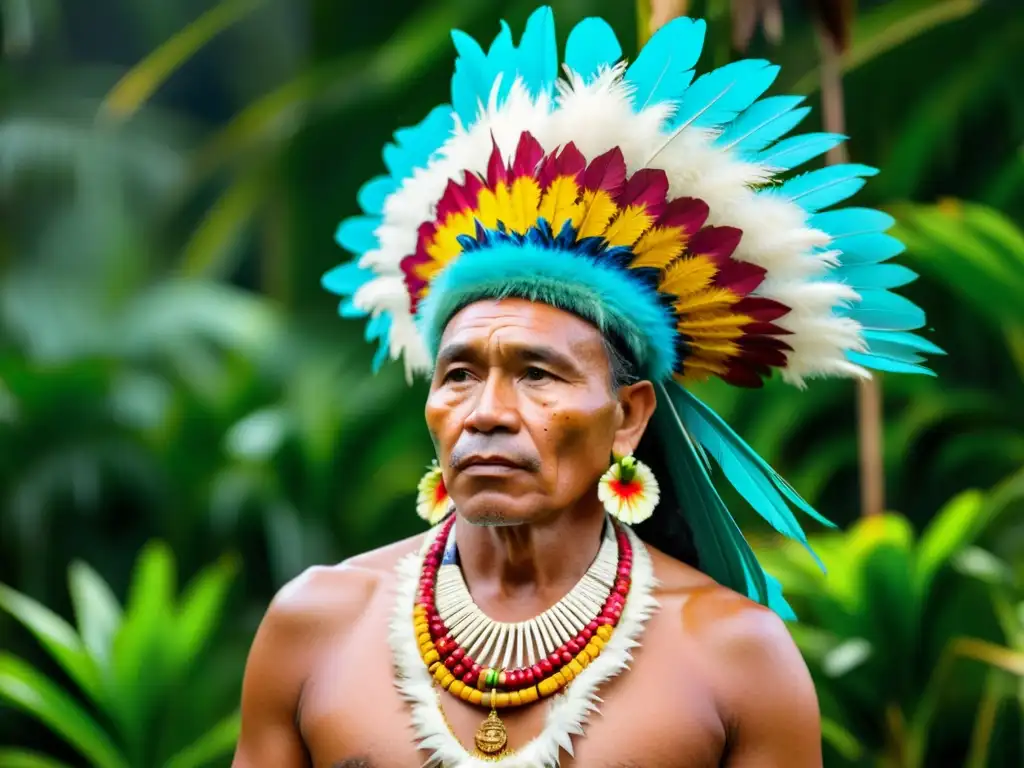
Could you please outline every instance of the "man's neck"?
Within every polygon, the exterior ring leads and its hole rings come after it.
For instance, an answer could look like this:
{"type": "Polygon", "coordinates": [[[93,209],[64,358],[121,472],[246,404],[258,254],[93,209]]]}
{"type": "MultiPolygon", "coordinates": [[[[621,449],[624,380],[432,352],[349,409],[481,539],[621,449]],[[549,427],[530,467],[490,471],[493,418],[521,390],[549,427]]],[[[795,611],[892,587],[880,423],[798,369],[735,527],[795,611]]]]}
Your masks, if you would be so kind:
{"type": "Polygon", "coordinates": [[[475,526],[457,518],[456,537],[462,571],[472,596],[482,610],[496,620],[517,621],[528,619],[544,611],[570,591],[594,561],[600,546],[605,517],[603,509],[595,497],[591,503],[586,503],[550,516],[542,522],[509,526],[475,526]]]}

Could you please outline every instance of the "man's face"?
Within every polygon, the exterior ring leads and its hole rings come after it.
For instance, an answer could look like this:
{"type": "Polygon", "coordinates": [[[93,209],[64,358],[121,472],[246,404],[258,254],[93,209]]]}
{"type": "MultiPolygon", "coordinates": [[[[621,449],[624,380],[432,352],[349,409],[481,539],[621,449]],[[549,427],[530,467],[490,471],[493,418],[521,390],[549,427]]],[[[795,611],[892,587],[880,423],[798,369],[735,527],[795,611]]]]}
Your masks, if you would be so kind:
{"type": "Polygon", "coordinates": [[[619,397],[611,391],[609,361],[600,332],[584,320],[550,306],[517,299],[475,302],[454,316],[443,334],[425,417],[438,452],[448,490],[462,517],[473,523],[498,525],[531,522],[572,507],[594,491],[596,483],[609,464],[612,451],[631,452],[640,436],[623,425],[630,420],[619,397]]]}

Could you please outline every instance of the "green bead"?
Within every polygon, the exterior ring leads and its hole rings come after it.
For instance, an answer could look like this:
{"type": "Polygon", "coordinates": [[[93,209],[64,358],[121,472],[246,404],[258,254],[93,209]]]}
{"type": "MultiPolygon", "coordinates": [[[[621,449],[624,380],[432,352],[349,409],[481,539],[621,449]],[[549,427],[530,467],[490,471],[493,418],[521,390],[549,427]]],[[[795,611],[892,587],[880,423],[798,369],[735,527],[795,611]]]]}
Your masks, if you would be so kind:
{"type": "Polygon", "coordinates": [[[488,687],[493,687],[497,685],[499,676],[499,673],[497,669],[488,669],[486,674],[485,683],[488,687]]]}

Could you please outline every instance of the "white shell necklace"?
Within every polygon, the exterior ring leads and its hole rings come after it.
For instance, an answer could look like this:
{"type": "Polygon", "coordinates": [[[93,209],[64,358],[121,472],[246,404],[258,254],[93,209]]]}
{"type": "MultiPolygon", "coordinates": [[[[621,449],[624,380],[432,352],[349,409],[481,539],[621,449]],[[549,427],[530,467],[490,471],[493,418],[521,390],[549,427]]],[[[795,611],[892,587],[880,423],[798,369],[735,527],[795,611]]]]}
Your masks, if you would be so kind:
{"type": "MultiPolygon", "coordinates": [[[[561,752],[573,755],[573,736],[582,736],[589,717],[599,709],[598,687],[625,671],[632,659],[631,651],[639,645],[638,639],[647,621],[659,605],[652,594],[656,584],[652,563],[644,545],[628,527],[624,527],[633,547],[633,565],[632,586],[624,604],[618,627],[597,658],[575,678],[564,692],[551,698],[543,727],[539,735],[499,761],[506,768],[558,768],[561,752]]],[[[409,704],[418,748],[428,754],[427,765],[436,768],[487,768],[494,765],[494,760],[480,757],[467,750],[449,729],[439,698],[440,689],[421,658],[416,634],[410,616],[414,606],[427,548],[436,536],[436,530],[426,540],[423,549],[402,559],[397,566],[397,598],[389,633],[398,691],[409,704]]]]}
{"type": "MultiPolygon", "coordinates": [[[[509,668],[513,659],[517,668],[533,666],[579,635],[583,628],[599,614],[615,583],[617,564],[617,547],[612,525],[606,525],[601,546],[595,560],[570,592],[554,605],[535,618],[520,622],[510,623],[496,621],[485,615],[472,599],[461,570],[454,557],[447,556],[437,575],[437,610],[455,641],[483,666],[509,668]]],[[[455,532],[454,526],[449,535],[448,548],[454,550],[455,532]]]]}

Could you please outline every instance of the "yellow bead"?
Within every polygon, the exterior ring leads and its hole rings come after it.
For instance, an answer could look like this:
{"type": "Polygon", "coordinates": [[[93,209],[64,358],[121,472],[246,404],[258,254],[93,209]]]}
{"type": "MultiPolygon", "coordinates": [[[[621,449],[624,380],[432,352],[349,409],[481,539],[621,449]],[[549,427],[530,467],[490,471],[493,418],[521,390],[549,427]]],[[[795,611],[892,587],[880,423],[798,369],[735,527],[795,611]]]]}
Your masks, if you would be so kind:
{"type": "Polygon", "coordinates": [[[413,613],[414,617],[425,617],[427,614],[426,606],[417,604],[414,608],[413,613]]]}
{"type": "Polygon", "coordinates": [[[613,632],[613,628],[609,625],[602,625],[598,627],[596,632],[597,636],[606,642],[609,640],[613,632]]]}
{"type": "Polygon", "coordinates": [[[455,677],[450,672],[440,679],[441,685],[446,691],[455,681],[455,677]]]}
{"type": "Polygon", "coordinates": [[[431,650],[427,651],[423,656],[423,661],[429,666],[434,662],[439,660],[439,655],[436,650],[431,650]]]}
{"type": "Polygon", "coordinates": [[[539,696],[538,691],[536,686],[532,686],[519,692],[518,692],[520,699],[522,705],[529,704],[538,700],[539,696]]]}
{"type": "Polygon", "coordinates": [[[503,686],[506,684],[507,680],[506,672],[503,670],[498,673],[498,685],[503,686]]]}
{"type": "Polygon", "coordinates": [[[417,619],[414,623],[414,628],[415,634],[419,637],[425,634],[429,633],[429,626],[425,619],[417,619]]]}
{"type": "Polygon", "coordinates": [[[417,642],[420,647],[432,642],[430,637],[429,632],[424,631],[417,633],[417,642]]]}
{"type": "Polygon", "coordinates": [[[567,684],[569,680],[564,673],[564,670],[559,670],[561,671],[555,673],[551,678],[557,682],[559,688],[567,684]]]}
{"type": "Polygon", "coordinates": [[[470,692],[468,701],[472,704],[476,705],[480,705],[482,701],[483,697],[482,691],[470,689],[470,692]]]}
{"type": "Polygon", "coordinates": [[[481,702],[482,706],[487,707],[491,707],[492,705],[493,692],[487,691],[489,692],[483,692],[481,702]]]}
{"type": "Polygon", "coordinates": [[[434,675],[437,669],[442,666],[439,660],[428,664],[428,670],[432,676],[434,675]]]}
{"type": "Polygon", "coordinates": [[[567,665],[560,670],[559,674],[563,675],[563,676],[567,684],[569,682],[576,676],[574,671],[567,665]]]}
{"type": "Polygon", "coordinates": [[[573,673],[574,677],[579,675],[583,670],[583,666],[576,659],[572,659],[567,666],[573,673]]]}
{"type": "Polygon", "coordinates": [[[485,667],[486,668],[482,668],[477,678],[476,685],[478,689],[483,690],[487,687],[486,682],[486,677],[489,670],[485,667]]]}
{"type": "Polygon", "coordinates": [[[596,636],[592,637],[589,644],[595,645],[600,652],[604,647],[605,641],[599,637],[595,635],[596,636]]]}
{"type": "Polygon", "coordinates": [[[516,691],[508,693],[510,706],[518,707],[523,703],[521,697],[520,692],[516,691]]]}
{"type": "Polygon", "coordinates": [[[465,684],[460,680],[454,680],[448,689],[451,694],[455,696],[461,696],[462,691],[466,688],[465,684]]]}
{"type": "Polygon", "coordinates": [[[463,684],[463,687],[459,693],[459,698],[464,701],[469,701],[475,689],[463,684]]]}
{"type": "Polygon", "coordinates": [[[575,662],[579,664],[582,668],[586,668],[592,660],[584,648],[575,658],[575,662]]]}
{"type": "Polygon", "coordinates": [[[446,667],[442,665],[438,665],[434,673],[435,679],[439,681],[443,680],[445,676],[450,674],[446,667]]]}
{"type": "Polygon", "coordinates": [[[540,696],[549,696],[559,689],[560,685],[554,677],[550,677],[540,682],[537,686],[540,696]]]}
{"type": "Polygon", "coordinates": [[[500,708],[509,707],[509,694],[504,692],[501,692],[494,694],[494,706],[500,708]]]}

